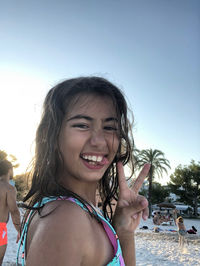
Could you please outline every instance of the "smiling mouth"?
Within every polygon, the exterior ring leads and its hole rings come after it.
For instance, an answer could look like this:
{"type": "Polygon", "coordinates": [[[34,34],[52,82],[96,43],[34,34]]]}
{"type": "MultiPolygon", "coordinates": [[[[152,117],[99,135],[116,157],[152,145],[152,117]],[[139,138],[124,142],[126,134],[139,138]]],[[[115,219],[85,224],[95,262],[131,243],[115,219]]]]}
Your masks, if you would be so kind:
{"type": "Polygon", "coordinates": [[[81,154],[80,156],[83,160],[91,165],[95,165],[93,166],[97,165],[102,166],[108,164],[109,162],[106,155],[102,156],[103,155],[95,155],[81,154]]]}

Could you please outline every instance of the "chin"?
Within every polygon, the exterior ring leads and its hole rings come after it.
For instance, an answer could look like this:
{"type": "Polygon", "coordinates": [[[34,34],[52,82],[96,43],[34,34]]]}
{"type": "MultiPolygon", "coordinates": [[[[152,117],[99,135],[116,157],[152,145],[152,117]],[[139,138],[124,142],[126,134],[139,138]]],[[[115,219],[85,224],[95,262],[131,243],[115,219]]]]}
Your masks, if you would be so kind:
{"type": "Polygon", "coordinates": [[[105,172],[103,173],[99,174],[101,173],[94,173],[86,174],[84,178],[84,175],[82,178],[85,180],[89,181],[90,183],[90,181],[93,182],[97,182],[101,180],[105,172]]]}

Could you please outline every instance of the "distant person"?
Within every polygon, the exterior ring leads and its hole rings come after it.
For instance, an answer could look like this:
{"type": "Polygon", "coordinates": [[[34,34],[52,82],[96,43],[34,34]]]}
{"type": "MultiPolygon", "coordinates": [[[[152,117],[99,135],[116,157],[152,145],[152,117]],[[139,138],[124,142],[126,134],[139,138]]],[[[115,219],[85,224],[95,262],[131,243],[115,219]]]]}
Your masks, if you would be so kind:
{"type": "Polygon", "coordinates": [[[170,225],[173,225],[173,216],[174,215],[170,214],[168,216],[168,221],[170,225]]]}
{"type": "Polygon", "coordinates": [[[184,247],[185,239],[185,235],[187,234],[186,227],[185,227],[183,218],[181,216],[177,218],[176,223],[178,229],[179,241],[179,245],[180,247],[184,247]]]}
{"type": "Polygon", "coordinates": [[[157,212],[158,211],[152,211],[152,219],[154,216],[157,212]]]}
{"type": "Polygon", "coordinates": [[[178,216],[177,215],[178,213],[176,207],[173,211],[173,216],[174,222],[176,225],[176,221],[178,216]]]}
{"type": "Polygon", "coordinates": [[[153,223],[156,225],[160,225],[161,223],[161,217],[160,212],[156,212],[155,214],[154,212],[153,223]]]}
{"type": "Polygon", "coordinates": [[[9,213],[11,214],[12,220],[13,223],[18,233],[16,242],[18,242],[20,235],[20,213],[17,206],[16,201],[16,190],[14,186],[12,185],[14,184],[13,177],[13,167],[11,163],[7,160],[1,160],[0,163],[0,265],[2,265],[3,259],[6,251],[8,238],[7,237],[7,224],[9,217],[9,213]]]}
{"type": "Polygon", "coordinates": [[[187,229],[187,233],[192,234],[197,234],[197,230],[193,225],[192,228],[188,230],[187,229]]]}

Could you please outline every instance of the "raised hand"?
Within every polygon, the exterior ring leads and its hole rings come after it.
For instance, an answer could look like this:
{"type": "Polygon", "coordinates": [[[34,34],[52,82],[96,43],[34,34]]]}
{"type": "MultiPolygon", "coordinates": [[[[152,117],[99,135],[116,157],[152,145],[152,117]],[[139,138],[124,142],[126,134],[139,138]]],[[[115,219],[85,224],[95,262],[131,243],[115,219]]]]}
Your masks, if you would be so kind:
{"type": "Polygon", "coordinates": [[[122,234],[133,233],[136,229],[140,222],[141,216],[145,221],[148,217],[148,202],[145,197],[138,194],[139,190],[143,184],[144,180],[148,173],[150,168],[150,164],[146,164],[140,173],[131,189],[127,184],[122,163],[118,162],[117,166],[119,181],[119,198],[113,220],[113,225],[118,234],[122,234]]]}

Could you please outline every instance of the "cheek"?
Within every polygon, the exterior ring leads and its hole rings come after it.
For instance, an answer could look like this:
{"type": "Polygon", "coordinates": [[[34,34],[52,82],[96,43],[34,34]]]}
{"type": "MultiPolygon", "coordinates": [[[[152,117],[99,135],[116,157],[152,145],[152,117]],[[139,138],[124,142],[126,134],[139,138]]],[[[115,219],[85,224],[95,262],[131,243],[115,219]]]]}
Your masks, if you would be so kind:
{"type": "Polygon", "coordinates": [[[83,138],[78,134],[68,131],[70,132],[64,132],[60,137],[59,146],[60,144],[60,149],[63,155],[68,158],[69,155],[72,159],[72,157],[77,156],[77,158],[80,154],[83,144],[83,138]]]}
{"type": "Polygon", "coordinates": [[[116,154],[118,150],[119,146],[119,138],[116,136],[114,136],[110,141],[110,146],[109,144],[110,148],[110,150],[114,153],[112,154],[116,154]]]}

